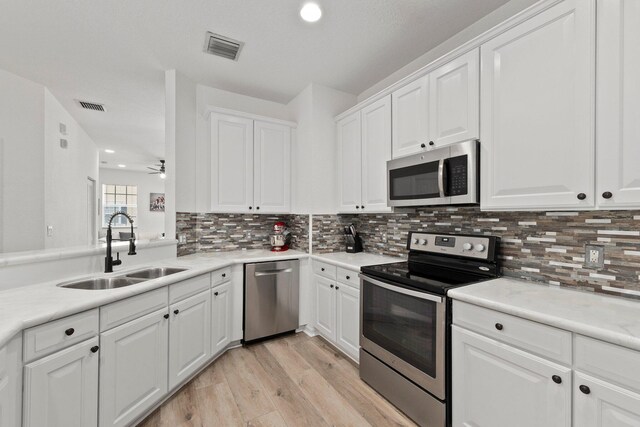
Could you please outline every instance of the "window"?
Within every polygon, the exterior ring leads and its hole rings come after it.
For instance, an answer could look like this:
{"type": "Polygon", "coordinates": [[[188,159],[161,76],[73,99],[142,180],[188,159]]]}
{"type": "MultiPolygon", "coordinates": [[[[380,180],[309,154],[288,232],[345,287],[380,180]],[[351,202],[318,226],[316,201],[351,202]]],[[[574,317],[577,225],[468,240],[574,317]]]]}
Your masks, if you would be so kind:
{"type": "MultiPolygon", "coordinates": [[[[107,228],[109,219],[113,213],[120,211],[127,213],[134,221],[134,225],[137,218],[137,186],[133,185],[115,185],[107,184],[102,186],[103,214],[103,227],[107,228]]],[[[128,220],[123,216],[117,216],[112,223],[113,228],[129,227],[128,220]]]]}

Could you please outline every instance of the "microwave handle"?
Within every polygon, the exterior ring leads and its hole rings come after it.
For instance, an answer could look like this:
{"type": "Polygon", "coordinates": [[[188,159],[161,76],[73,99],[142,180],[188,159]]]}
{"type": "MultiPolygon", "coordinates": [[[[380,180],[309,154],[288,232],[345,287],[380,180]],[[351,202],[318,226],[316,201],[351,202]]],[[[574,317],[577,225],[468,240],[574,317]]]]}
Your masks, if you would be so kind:
{"type": "Polygon", "coordinates": [[[440,159],[439,161],[438,172],[438,180],[439,196],[441,197],[445,197],[445,159],[440,159]]]}

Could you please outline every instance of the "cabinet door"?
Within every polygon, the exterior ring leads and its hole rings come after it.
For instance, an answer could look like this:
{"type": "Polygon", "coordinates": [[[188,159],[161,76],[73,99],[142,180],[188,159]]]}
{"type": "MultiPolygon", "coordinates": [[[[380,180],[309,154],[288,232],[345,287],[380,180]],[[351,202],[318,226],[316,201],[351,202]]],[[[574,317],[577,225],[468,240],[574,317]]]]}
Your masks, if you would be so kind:
{"type": "Polygon", "coordinates": [[[337,124],[338,157],[339,169],[339,199],[338,203],[340,212],[360,212],[361,198],[361,124],[361,115],[359,111],[341,120],[337,124]]]}
{"type": "Polygon", "coordinates": [[[169,388],[173,389],[195,372],[209,360],[211,353],[211,290],[207,290],[171,306],[170,311],[171,319],[169,333],[169,388]]]}
{"type": "Polygon", "coordinates": [[[435,70],[430,75],[430,93],[429,126],[432,140],[436,147],[477,138],[479,137],[479,49],[475,49],[435,70]]]}
{"type": "Polygon", "coordinates": [[[359,360],[360,316],[360,290],[343,284],[337,284],[336,301],[337,320],[336,327],[336,342],[339,347],[356,360],[359,360]]]}
{"type": "Polygon", "coordinates": [[[217,286],[212,289],[212,343],[212,354],[215,355],[224,350],[231,341],[232,313],[232,302],[231,281],[217,286]]]}
{"type": "Polygon", "coordinates": [[[598,205],[603,208],[636,207],[640,206],[640,170],[638,166],[640,157],[640,48],[640,3],[636,0],[601,0],[597,2],[598,18],[597,114],[596,143],[598,156],[597,191],[596,197],[598,205]]]}
{"type": "Polygon", "coordinates": [[[168,371],[168,320],[163,317],[168,313],[166,308],[127,323],[101,334],[100,385],[100,426],[126,426],[144,413],[167,394],[168,371]]]}
{"type": "Polygon", "coordinates": [[[290,191],[291,134],[291,128],[284,125],[258,121],[254,121],[254,207],[257,213],[290,213],[290,191]]]}
{"type": "Polygon", "coordinates": [[[362,129],[362,183],[361,212],[388,212],[392,209],[387,206],[387,173],[386,162],[391,159],[391,98],[388,96],[366,107],[361,111],[362,129]]]}
{"type": "Polygon", "coordinates": [[[574,427],[640,427],[640,395],[630,391],[575,371],[574,408],[574,427]],[[588,391],[586,395],[583,390],[588,391]]]}
{"type": "Polygon", "coordinates": [[[595,206],[594,163],[594,5],[593,0],[565,0],[491,40],[481,46],[481,163],[481,208],[486,209],[542,209],[589,208],[595,206]]]}
{"type": "Polygon", "coordinates": [[[316,292],[316,328],[321,335],[330,340],[335,342],[336,338],[336,301],[335,282],[319,276],[315,276],[316,292]]]}
{"type": "Polygon", "coordinates": [[[211,114],[211,209],[215,212],[253,212],[253,170],[254,166],[253,155],[253,120],[219,114],[211,114]]]}
{"type": "Polygon", "coordinates": [[[392,93],[392,157],[396,158],[424,151],[429,145],[429,76],[429,74],[399,89],[392,93]]]}
{"type": "Polygon", "coordinates": [[[97,426],[98,406],[98,377],[99,353],[92,351],[98,344],[98,337],[83,342],[26,365],[24,369],[24,426],[40,427],[44,426],[75,427],[84,427],[97,426]]]}
{"type": "Polygon", "coordinates": [[[453,326],[452,339],[452,390],[453,426],[458,427],[468,426],[489,427],[569,427],[571,423],[571,398],[572,386],[571,369],[532,355],[478,334],[453,326]],[[554,375],[560,383],[553,381],[554,375]]]}

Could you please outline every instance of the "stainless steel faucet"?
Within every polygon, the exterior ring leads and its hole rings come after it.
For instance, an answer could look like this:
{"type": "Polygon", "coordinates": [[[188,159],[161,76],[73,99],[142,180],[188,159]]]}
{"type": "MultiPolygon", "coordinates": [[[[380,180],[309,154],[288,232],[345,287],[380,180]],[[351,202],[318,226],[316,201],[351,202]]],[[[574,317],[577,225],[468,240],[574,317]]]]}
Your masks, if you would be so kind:
{"type": "Polygon", "coordinates": [[[119,257],[119,252],[117,252],[117,259],[113,261],[112,254],[112,222],[115,217],[119,215],[125,216],[129,221],[131,225],[131,236],[129,240],[129,250],[128,255],[136,255],[135,237],[133,225],[134,221],[127,213],[121,211],[113,213],[109,219],[106,240],[107,238],[107,244],[105,262],[105,273],[109,273],[113,272],[113,265],[120,265],[122,262],[119,257]]]}

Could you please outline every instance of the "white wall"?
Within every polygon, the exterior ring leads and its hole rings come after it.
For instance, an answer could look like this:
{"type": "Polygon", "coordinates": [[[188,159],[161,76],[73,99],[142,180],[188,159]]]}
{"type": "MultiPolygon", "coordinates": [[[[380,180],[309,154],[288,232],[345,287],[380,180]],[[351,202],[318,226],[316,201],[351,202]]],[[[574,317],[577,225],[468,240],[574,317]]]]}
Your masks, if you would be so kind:
{"type": "Polygon", "coordinates": [[[43,143],[44,127],[44,86],[35,83],[0,69],[0,233],[0,252],[12,252],[44,248],[44,147],[43,143]]]}
{"type": "Polygon", "coordinates": [[[289,103],[293,118],[298,124],[297,138],[292,155],[292,191],[294,203],[294,212],[299,213],[330,213],[335,212],[337,205],[336,194],[337,182],[336,155],[337,149],[334,116],[356,104],[356,96],[317,84],[311,84],[289,103]]]}
{"type": "Polygon", "coordinates": [[[44,134],[44,203],[45,227],[52,226],[52,235],[45,234],[45,248],[56,248],[94,244],[89,238],[89,227],[98,226],[97,204],[98,190],[94,196],[94,205],[96,209],[91,211],[95,218],[95,224],[90,224],[88,219],[89,209],[88,180],[92,178],[98,188],[98,178],[99,152],[95,143],[49,91],[45,87],[44,94],[44,119],[45,123],[44,134]],[[60,138],[67,139],[68,148],[60,148],[60,138]],[[60,133],[59,123],[66,125],[66,136],[60,133]]]}
{"type": "MultiPolygon", "coordinates": [[[[102,184],[137,185],[138,198],[137,199],[138,212],[137,221],[133,224],[137,227],[135,231],[137,239],[155,239],[159,238],[160,234],[165,232],[165,213],[161,212],[153,212],[149,210],[150,197],[150,193],[165,193],[165,180],[161,179],[158,175],[152,175],[145,172],[100,168],[100,184],[98,191],[102,193],[102,184]]],[[[101,235],[107,233],[103,228],[101,235]]],[[[118,229],[117,231],[129,231],[129,229],[122,230],[118,229]]],[[[102,217],[99,224],[102,225],[102,217]]]]}
{"type": "Polygon", "coordinates": [[[379,82],[364,91],[358,95],[358,102],[361,102],[423,67],[461,45],[469,41],[525,9],[537,2],[539,0],[512,0],[500,7],[431,50],[425,53],[413,61],[399,69],[379,82]]]}

